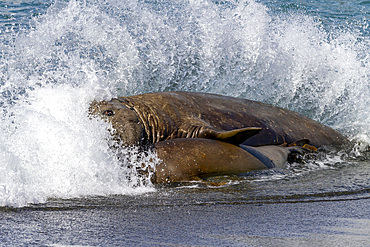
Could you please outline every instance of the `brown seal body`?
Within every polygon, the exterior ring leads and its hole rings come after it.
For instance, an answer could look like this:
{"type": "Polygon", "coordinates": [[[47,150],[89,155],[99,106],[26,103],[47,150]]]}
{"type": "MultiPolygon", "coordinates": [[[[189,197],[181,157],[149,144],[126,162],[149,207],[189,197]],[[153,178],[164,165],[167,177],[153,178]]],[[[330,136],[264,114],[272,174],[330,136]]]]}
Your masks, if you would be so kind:
{"type": "Polygon", "coordinates": [[[289,154],[296,152],[301,153],[305,151],[300,147],[265,146],[261,147],[248,147],[242,148],[232,144],[215,140],[196,138],[182,138],[180,139],[175,139],[159,142],[154,145],[156,152],[161,161],[156,167],[153,182],[158,183],[165,183],[191,181],[212,176],[225,175],[236,175],[252,171],[277,167],[282,168],[286,162],[289,154]]]}
{"type": "Polygon", "coordinates": [[[237,146],[224,142],[214,140],[197,138],[189,139],[174,139],[157,143],[155,145],[156,152],[161,161],[156,167],[154,179],[154,183],[164,183],[190,181],[211,176],[221,175],[238,174],[255,170],[266,169],[267,167],[260,161],[252,155],[237,146]]]}
{"type": "Polygon", "coordinates": [[[337,146],[347,142],[346,138],[336,131],[302,115],[286,109],[250,100],[212,94],[189,92],[162,92],[160,93],[151,93],[114,99],[93,104],[91,112],[107,117],[125,144],[130,145],[138,145],[153,144],[161,141],[178,138],[202,138],[219,140],[237,145],[242,143],[251,146],[274,145],[293,142],[302,139],[309,139],[312,145],[317,147],[325,145],[337,146]]]}

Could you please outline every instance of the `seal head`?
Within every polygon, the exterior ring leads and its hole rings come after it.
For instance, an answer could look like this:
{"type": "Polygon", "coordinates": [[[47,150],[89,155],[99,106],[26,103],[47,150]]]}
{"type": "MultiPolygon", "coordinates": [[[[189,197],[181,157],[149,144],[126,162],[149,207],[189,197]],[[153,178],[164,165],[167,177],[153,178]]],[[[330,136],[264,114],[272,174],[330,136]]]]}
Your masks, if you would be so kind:
{"type": "Polygon", "coordinates": [[[117,100],[114,99],[108,102],[103,101],[92,104],[90,111],[92,115],[99,115],[105,120],[112,124],[112,126],[116,134],[119,136],[120,140],[124,140],[124,146],[141,146],[145,143],[144,132],[144,128],[138,117],[134,111],[117,100]]]}

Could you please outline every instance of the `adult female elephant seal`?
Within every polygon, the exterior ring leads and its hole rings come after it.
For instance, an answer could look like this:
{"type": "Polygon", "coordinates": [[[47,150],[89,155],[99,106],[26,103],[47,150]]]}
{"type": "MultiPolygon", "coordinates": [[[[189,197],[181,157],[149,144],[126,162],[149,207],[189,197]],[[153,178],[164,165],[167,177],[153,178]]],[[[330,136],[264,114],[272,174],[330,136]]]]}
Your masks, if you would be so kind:
{"type": "Polygon", "coordinates": [[[325,145],[337,146],[347,142],[346,138],[336,131],[304,116],[292,111],[278,107],[250,100],[212,94],[191,92],[159,92],[126,97],[121,97],[108,101],[96,102],[91,105],[92,114],[98,114],[109,120],[124,144],[145,146],[147,144],[153,144],[161,141],[178,138],[202,138],[218,140],[238,145],[242,143],[249,146],[276,145],[284,143],[290,143],[300,139],[309,139],[312,145],[317,147],[325,145]]]}
{"type": "Polygon", "coordinates": [[[242,145],[239,147],[235,145],[215,140],[196,138],[181,138],[179,139],[173,139],[156,143],[154,148],[160,161],[156,166],[154,174],[152,178],[152,182],[157,183],[166,183],[190,181],[195,181],[213,176],[226,175],[236,175],[256,170],[272,168],[282,168],[286,162],[290,154],[295,153],[303,153],[310,150],[300,146],[294,146],[286,147],[273,145],[257,147],[253,147],[242,145]]]}

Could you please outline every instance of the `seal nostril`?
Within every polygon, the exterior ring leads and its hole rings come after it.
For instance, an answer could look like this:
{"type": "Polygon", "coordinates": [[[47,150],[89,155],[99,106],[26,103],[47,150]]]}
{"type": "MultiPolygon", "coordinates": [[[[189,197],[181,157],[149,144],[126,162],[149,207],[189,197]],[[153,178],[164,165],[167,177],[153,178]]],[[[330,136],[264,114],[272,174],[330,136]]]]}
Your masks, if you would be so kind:
{"type": "Polygon", "coordinates": [[[115,113],[111,110],[107,110],[103,112],[104,115],[109,116],[113,116],[114,114],[115,113]]]}

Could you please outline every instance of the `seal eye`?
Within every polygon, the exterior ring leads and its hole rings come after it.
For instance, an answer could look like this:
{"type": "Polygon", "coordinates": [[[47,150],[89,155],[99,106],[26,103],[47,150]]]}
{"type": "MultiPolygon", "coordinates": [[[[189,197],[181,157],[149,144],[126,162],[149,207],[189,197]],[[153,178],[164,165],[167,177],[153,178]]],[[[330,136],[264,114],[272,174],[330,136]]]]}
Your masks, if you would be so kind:
{"type": "Polygon", "coordinates": [[[111,110],[107,110],[103,112],[104,115],[109,116],[113,116],[114,114],[115,113],[111,110]]]}

